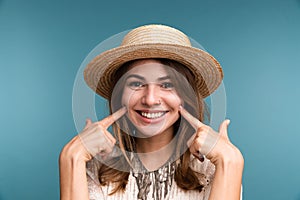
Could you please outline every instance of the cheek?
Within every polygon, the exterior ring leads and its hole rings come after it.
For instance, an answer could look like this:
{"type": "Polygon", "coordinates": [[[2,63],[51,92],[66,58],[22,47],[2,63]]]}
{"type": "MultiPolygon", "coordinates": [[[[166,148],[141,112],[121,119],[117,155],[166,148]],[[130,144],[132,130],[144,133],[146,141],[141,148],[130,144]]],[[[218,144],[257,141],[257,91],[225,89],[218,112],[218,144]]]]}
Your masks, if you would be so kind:
{"type": "Polygon", "coordinates": [[[123,104],[121,105],[128,107],[129,102],[129,98],[131,95],[130,94],[130,90],[129,90],[125,87],[123,91],[121,103],[123,104]]]}
{"type": "Polygon", "coordinates": [[[128,108],[129,108],[135,104],[139,98],[138,97],[137,93],[134,91],[128,89],[124,89],[121,102],[122,104],[123,105],[127,107],[128,108]]]}
{"type": "Polygon", "coordinates": [[[169,96],[168,101],[172,107],[176,108],[174,109],[179,109],[179,106],[183,104],[183,100],[181,99],[177,93],[171,93],[169,96]]]}

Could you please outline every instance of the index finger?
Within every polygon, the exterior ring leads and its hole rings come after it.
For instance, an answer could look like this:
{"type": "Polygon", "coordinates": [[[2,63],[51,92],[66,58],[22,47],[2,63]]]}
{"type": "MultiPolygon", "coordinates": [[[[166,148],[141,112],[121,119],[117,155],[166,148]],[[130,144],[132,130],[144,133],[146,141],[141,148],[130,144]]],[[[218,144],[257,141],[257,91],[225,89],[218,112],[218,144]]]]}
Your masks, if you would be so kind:
{"type": "Polygon", "coordinates": [[[105,127],[103,128],[108,128],[110,126],[121,117],[127,112],[127,108],[125,106],[121,108],[112,114],[105,118],[100,121],[99,122],[105,127]]]}
{"type": "Polygon", "coordinates": [[[200,127],[206,125],[204,124],[199,120],[193,116],[185,109],[181,106],[180,105],[179,110],[180,112],[183,117],[190,123],[192,127],[196,130],[200,127]]]}

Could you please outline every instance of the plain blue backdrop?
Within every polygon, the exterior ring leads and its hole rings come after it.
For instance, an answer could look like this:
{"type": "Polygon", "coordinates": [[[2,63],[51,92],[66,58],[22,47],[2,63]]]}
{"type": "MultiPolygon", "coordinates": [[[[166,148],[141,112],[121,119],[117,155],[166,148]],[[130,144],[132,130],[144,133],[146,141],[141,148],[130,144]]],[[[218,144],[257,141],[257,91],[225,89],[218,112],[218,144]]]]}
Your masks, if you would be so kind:
{"type": "MultiPolygon", "coordinates": [[[[180,29],[200,43],[219,60],[223,67],[225,76],[224,81],[227,97],[227,117],[231,119],[229,130],[230,138],[243,152],[245,159],[245,167],[243,181],[244,193],[243,197],[247,200],[300,200],[300,130],[299,126],[300,100],[300,0],[223,0],[164,1],[154,0],[150,1],[134,0],[121,1],[79,0],[54,0],[50,1],[38,0],[0,0],[0,117],[0,200],[21,199],[42,199],[46,200],[59,199],[59,183],[58,158],[61,148],[73,137],[77,134],[72,115],[72,91],[76,73],[84,59],[97,44],[110,36],[143,24],[158,23],[170,25],[180,29]]],[[[105,101],[100,100],[100,106],[104,107],[105,101]]],[[[105,116],[100,113],[99,118],[105,116]]]]}

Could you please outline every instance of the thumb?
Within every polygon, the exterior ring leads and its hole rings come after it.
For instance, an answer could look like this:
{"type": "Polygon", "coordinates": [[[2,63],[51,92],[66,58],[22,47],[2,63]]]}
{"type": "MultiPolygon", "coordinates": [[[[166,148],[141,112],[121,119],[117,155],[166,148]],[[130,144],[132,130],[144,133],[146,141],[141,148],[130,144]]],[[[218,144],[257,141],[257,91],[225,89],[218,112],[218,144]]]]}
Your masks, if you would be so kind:
{"type": "Polygon", "coordinates": [[[223,121],[220,126],[219,129],[220,136],[225,138],[225,139],[229,140],[228,133],[228,131],[227,130],[230,123],[230,121],[231,120],[227,119],[223,121]]]}
{"type": "Polygon", "coordinates": [[[84,129],[87,129],[92,123],[91,119],[87,118],[86,120],[86,124],[84,129]]]}

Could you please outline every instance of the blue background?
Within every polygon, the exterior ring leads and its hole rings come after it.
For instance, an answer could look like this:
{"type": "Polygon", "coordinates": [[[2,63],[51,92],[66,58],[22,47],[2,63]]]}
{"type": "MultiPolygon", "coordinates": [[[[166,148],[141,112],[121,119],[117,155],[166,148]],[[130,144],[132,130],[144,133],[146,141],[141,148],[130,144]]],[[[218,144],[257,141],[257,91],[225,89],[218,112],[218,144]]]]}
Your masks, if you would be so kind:
{"type": "Polygon", "coordinates": [[[0,78],[1,104],[0,117],[1,126],[0,133],[0,200],[17,199],[59,199],[59,189],[58,157],[61,149],[69,140],[77,134],[72,115],[72,90],[77,71],[85,57],[98,43],[115,34],[143,24],[158,23],[170,25],[180,29],[200,43],[219,60],[224,69],[227,98],[227,116],[232,120],[229,130],[231,139],[243,152],[245,159],[245,167],[243,181],[245,199],[300,200],[300,160],[299,152],[300,130],[299,126],[300,100],[299,80],[300,70],[300,0],[231,0],[157,1],[133,1],[67,0],[54,0],[50,1],[40,0],[0,0],[0,78]]]}

